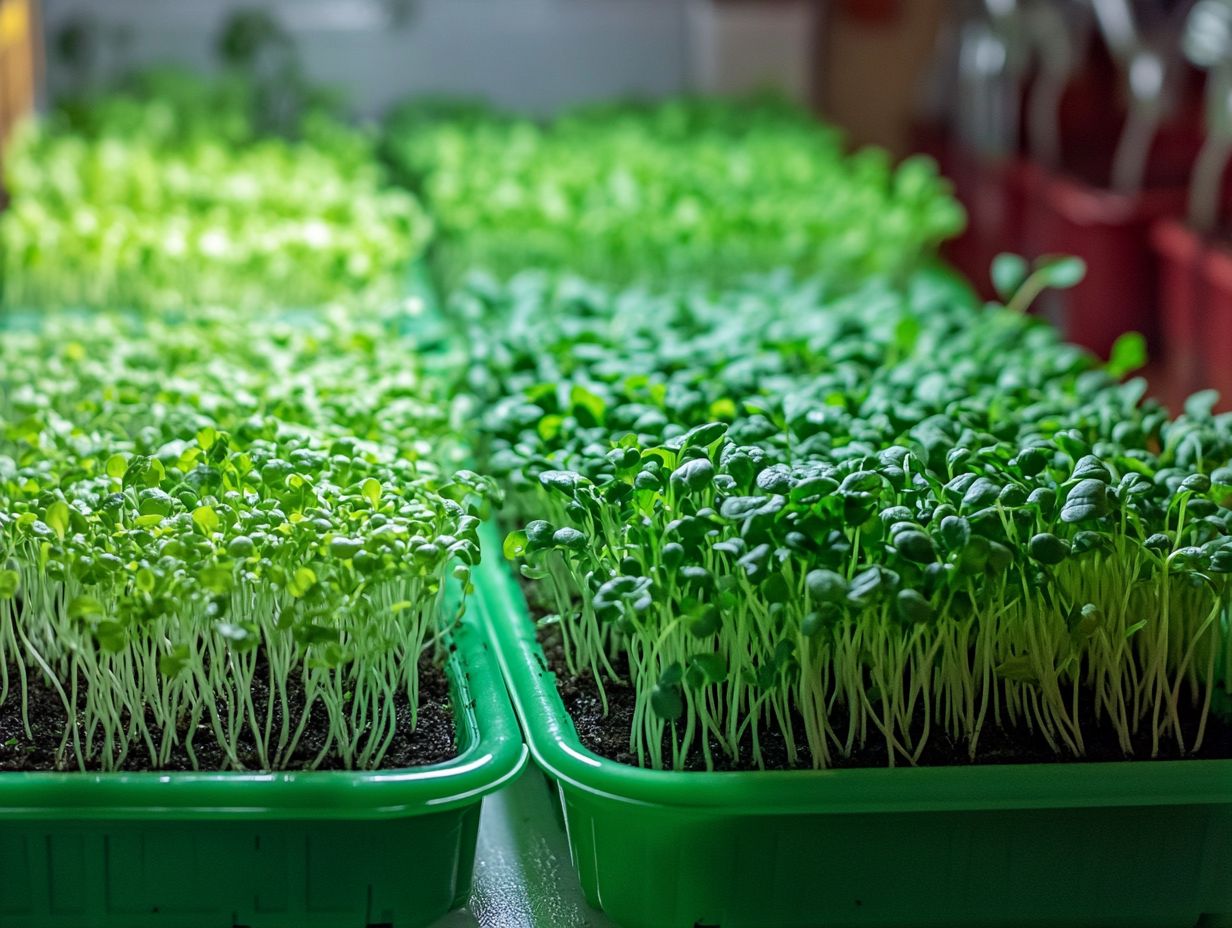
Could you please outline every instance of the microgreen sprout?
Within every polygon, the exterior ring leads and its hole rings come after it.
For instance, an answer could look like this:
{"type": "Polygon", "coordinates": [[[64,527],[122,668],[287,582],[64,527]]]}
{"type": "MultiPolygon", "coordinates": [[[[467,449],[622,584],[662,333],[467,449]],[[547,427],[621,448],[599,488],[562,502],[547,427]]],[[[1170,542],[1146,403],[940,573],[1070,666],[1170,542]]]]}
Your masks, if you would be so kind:
{"type": "MultiPolygon", "coordinates": [[[[625,664],[637,698],[629,749],[647,766],[680,768],[691,760],[765,763],[759,737],[778,732],[791,762],[826,767],[877,743],[891,765],[917,763],[938,740],[978,760],[990,729],[1041,740],[1058,757],[1084,757],[1093,729],[1110,733],[1126,757],[1197,752],[1232,687],[1232,509],[1232,417],[1212,415],[1213,396],[1199,393],[1176,420],[1144,396],[1144,382],[1117,378],[1140,360],[1132,340],[1107,367],[1020,311],[964,304],[925,277],[899,290],[875,282],[846,295],[821,285],[768,277],[718,297],[701,290],[619,292],[569,279],[524,275],[503,286],[478,277],[455,297],[454,310],[476,321],[470,336],[487,371],[471,385],[493,401],[480,442],[486,466],[509,486],[505,554],[519,563],[542,610],[560,633],[567,670],[592,673],[601,690],[625,664]]],[[[1014,293],[1073,280],[1050,263],[1016,282],[1014,293]]]]}
{"type": "Polygon", "coordinates": [[[279,770],[296,757],[311,713],[324,713],[329,733],[303,767],[330,760],[351,768],[379,767],[398,727],[396,696],[404,693],[415,723],[420,654],[442,655],[446,585],[454,577],[465,591],[478,553],[477,528],[493,493],[491,481],[453,467],[450,413],[417,371],[407,345],[379,327],[329,313],[294,325],[217,312],[179,323],[100,316],[73,320],[74,342],[54,312],[36,332],[6,331],[0,353],[0,702],[20,699],[27,738],[32,736],[27,693],[35,680],[57,692],[68,720],[57,753],[62,765],[114,770],[136,752],[157,769],[180,748],[195,766],[202,742],[221,750],[225,767],[243,768],[239,742],[255,744],[255,766],[279,770]],[[253,700],[257,683],[269,688],[263,710],[253,700]]]}
{"type": "Polygon", "coordinates": [[[991,271],[992,280],[999,296],[1005,301],[1006,308],[1024,313],[1046,289],[1069,289],[1081,283],[1086,273],[1086,263],[1077,257],[1060,255],[1047,255],[1029,263],[1022,256],[1007,253],[998,255],[994,260],[991,271]]]}

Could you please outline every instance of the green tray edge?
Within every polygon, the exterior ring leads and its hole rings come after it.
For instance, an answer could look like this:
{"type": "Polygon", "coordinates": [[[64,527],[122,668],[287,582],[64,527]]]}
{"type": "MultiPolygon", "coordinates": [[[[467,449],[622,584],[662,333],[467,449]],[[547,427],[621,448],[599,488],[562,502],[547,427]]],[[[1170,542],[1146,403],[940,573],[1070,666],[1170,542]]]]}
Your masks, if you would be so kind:
{"type": "Polygon", "coordinates": [[[1232,760],[1186,761],[1140,761],[981,766],[694,773],[641,769],[598,756],[580,743],[536,637],[526,600],[502,554],[500,530],[491,522],[482,528],[483,558],[475,577],[477,599],[534,762],[560,784],[597,796],[638,805],[659,805],[731,815],[786,815],[838,813],[958,811],[1188,805],[1232,805],[1232,760]]]}
{"type": "Polygon", "coordinates": [[[369,820],[411,817],[469,806],[517,777],[529,757],[489,644],[474,619],[464,619],[449,633],[447,666],[461,751],[455,759],[424,767],[382,771],[62,773],[9,773],[0,775],[0,816],[9,821],[40,819],[103,820],[151,818],[182,820],[369,820]]]}

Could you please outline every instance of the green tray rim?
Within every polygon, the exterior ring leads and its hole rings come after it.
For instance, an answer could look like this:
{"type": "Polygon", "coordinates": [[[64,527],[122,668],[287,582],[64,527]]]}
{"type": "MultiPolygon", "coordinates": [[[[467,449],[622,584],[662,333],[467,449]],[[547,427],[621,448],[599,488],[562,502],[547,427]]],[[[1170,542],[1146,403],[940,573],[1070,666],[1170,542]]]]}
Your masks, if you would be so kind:
{"type": "Polygon", "coordinates": [[[0,773],[0,816],[5,820],[101,820],[157,818],[161,820],[369,820],[411,817],[456,809],[472,804],[518,777],[529,757],[493,653],[477,621],[468,615],[456,624],[446,638],[448,674],[460,752],[454,759],[423,767],[374,771],[58,773],[0,773]]]}
{"type": "Polygon", "coordinates": [[[500,530],[491,521],[482,527],[483,558],[475,576],[476,596],[534,762],[563,786],[602,798],[638,805],[656,805],[699,814],[755,816],[844,813],[887,813],[1108,807],[1232,805],[1232,760],[1076,762],[958,767],[918,767],[736,772],[677,772],[638,768],[596,755],[581,743],[549,671],[523,593],[502,554],[500,530]]]}

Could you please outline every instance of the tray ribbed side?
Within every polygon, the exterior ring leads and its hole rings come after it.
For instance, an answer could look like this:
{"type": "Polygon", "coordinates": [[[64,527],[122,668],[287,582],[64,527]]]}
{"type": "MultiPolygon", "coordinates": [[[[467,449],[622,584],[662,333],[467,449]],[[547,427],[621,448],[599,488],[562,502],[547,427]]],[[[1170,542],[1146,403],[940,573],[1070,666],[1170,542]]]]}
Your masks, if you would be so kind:
{"type": "Polygon", "coordinates": [[[428,925],[465,899],[469,889],[479,812],[479,804],[426,816],[367,822],[197,822],[122,821],[106,823],[22,822],[0,830],[0,868],[4,889],[0,896],[0,923],[9,928],[241,928],[406,928],[428,925]]]}

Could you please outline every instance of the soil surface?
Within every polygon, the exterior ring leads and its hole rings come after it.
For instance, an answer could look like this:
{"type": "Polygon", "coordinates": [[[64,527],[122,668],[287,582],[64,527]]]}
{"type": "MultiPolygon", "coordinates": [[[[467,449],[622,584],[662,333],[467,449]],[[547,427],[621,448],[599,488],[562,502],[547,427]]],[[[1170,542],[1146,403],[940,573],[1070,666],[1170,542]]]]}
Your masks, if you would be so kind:
{"type": "MultiPolygon", "coordinates": [[[[16,669],[11,667],[9,696],[0,707],[0,771],[78,771],[71,744],[64,758],[58,762],[56,755],[65,731],[66,716],[63,704],[55,690],[30,676],[28,714],[33,738],[28,737],[23,721],[19,680],[16,669]]],[[[425,656],[419,664],[420,694],[417,725],[412,731],[410,708],[405,691],[396,696],[397,732],[379,767],[384,770],[419,767],[451,759],[457,755],[453,711],[449,681],[444,671],[425,656]]],[[[157,770],[174,771],[215,771],[231,769],[208,721],[199,726],[192,745],[198,763],[194,766],[182,744],[184,729],[167,765],[154,767],[144,742],[133,744],[119,770],[133,772],[157,770]]],[[[326,712],[318,700],[311,710],[309,723],[293,757],[281,770],[306,769],[325,746],[328,735],[326,712]]],[[[253,699],[257,717],[263,720],[269,703],[268,672],[262,665],[256,672],[253,699]]],[[[251,735],[246,731],[238,745],[238,757],[247,771],[262,769],[251,735]]],[[[297,680],[287,683],[292,717],[297,720],[304,704],[303,691],[297,680]]],[[[323,770],[345,769],[339,757],[329,756],[314,769],[323,770]]],[[[274,731],[280,729],[281,712],[276,701],[274,731]]],[[[101,770],[98,760],[86,763],[86,770],[101,770]]],[[[153,728],[156,746],[162,732],[153,728]]]]}
{"type": "MultiPolygon", "coordinates": [[[[637,765],[637,753],[630,751],[630,738],[636,698],[632,686],[603,681],[609,710],[606,716],[593,676],[588,672],[575,676],[568,673],[557,633],[549,629],[540,629],[539,636],[562,698],[583,745],[595,753],[622,763],[637,765]]],[[[1042,737],[1025,729],[1008,731],[987,725],[980,736],[976,760],[971,760],[965,743],[957,743],[934,727],[918,765],[923,766],[960,766],[1008,764],[1105,762],[1126,760],[1113,729],[1098,724],[1090,710],[1080,722],[1086,753],[1083,757],[1056,754],[1042,737]]],[[[1150,734],[1144,725],[1133,745],[1135,760],[1232,759],[1232,724],[1211,715],[1208,720],[1201,752],[1180,755],[1174,741],[1161,742],[1159,755],[1150,759],[1150,734]]],[[[766,769],[812,768],[811,759],[803,736],[804,724],[798,716],[792,719],[798,753],[795,765],[790,762],[785,741],[776,730],[764,729],[758,737],[766,769]]],[[[889,764],[885,742],[874,735],[847,759],[832,752],[829,769],[883,767],[889,764]]],[[[715,770],[758,770],[751,762],[752,741],[749,735],[740,745],[741,762],[732,763],[715,742],[711,744],[715,770]]],[[[1191,706],[1182,705],[1180,717],[1189,744],[1197,730],[1198,714],[1191,706]]],[[[686,764],[686,770],[705,770],[702,752],[696,745],[686,764]]],[[[836,731],[846,733],[845,720],[837,711],[832,723],[836,731]]],[[[663,757],[671,759],[670,734],[664,738],[663,757]]],[[[622,660],[613,666],[625,678],[627,664],[622,660]]],[[[1092,706],[1092,698],[1086,697],[1081,705],[1092,706]]],[[[907,762],[899,755],[895,763],[904,766],[907,762]]]]}

